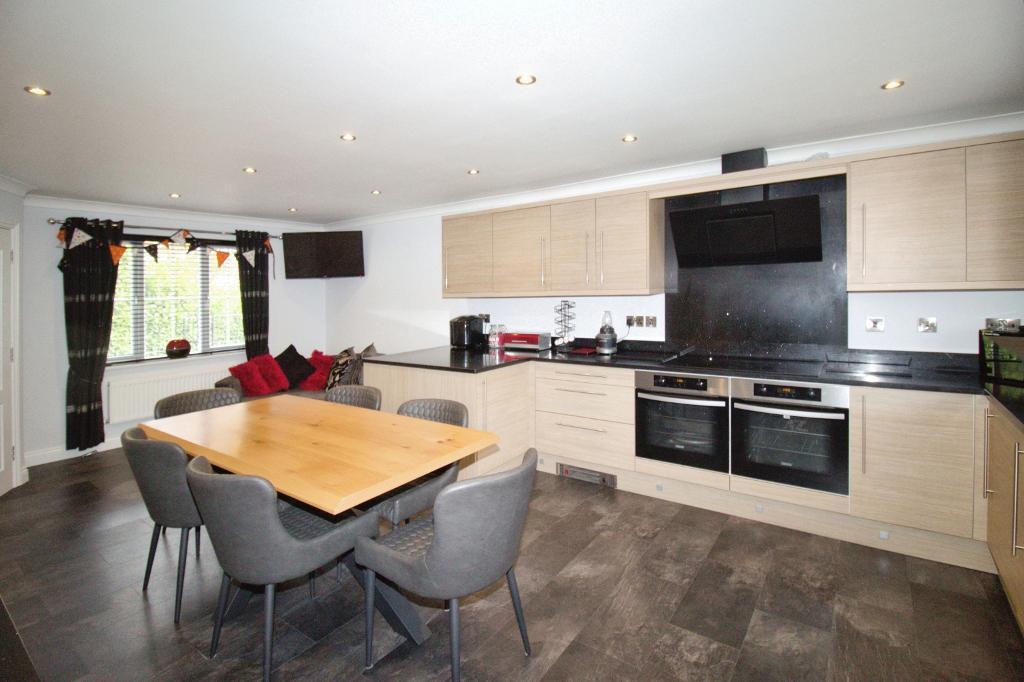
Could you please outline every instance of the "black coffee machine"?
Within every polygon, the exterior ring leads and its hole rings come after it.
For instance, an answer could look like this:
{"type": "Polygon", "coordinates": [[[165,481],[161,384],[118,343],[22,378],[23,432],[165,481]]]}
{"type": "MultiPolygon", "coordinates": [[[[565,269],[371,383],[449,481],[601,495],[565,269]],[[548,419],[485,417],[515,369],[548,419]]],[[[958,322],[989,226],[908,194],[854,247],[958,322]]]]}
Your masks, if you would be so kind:
{"type": "Polygon", "coordinates": [[[450,347],[463,349],[487,347],[487,336],[484,331],[484,324],[490,320],[489,315],[481,314],[477,315],[466,315],[453,318],[450,322],[450,347]]]}

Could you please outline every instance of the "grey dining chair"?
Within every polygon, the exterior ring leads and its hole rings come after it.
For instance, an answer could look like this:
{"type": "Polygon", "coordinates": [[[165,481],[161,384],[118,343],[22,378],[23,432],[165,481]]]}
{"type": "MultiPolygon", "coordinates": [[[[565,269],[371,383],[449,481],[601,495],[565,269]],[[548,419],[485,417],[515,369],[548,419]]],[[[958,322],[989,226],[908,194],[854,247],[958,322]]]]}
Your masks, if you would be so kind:
{"type": "Polygon", "coordinates": [[[326,392],[325,399],[332,402],[379,411],[381,403],[381,392],[376,387],[357,385],[345,385],[332,388],[326,392]]]}
{"type": "Polygon", "coordinates": [[[449,608],[451,649],[451,678],[458,681],[460,676],[459,599],[482,589],[504,576],[507,582],[526,655],[531,653],[525,620],[514,572],[514,568],[536,470],[537,452],[532,448],[525,453],[521,466],[511,470],[451,484],[436,496],[432,516],[414,520],[377,539],[358,537],[355,546],[355,561],[364,567],[365,615],[366,622],[365,659],[367,669],[373,666],[373,635],[375,579],[378,574],[404,589],[424,597],[446,600],[449,608]]]}
{"type": "Polygon", "coordinates": [[[187,467],[187,479],[224,572],[216,610],[210,652],[211,659],[216,653],[232,580],[243,584],[264,586],[264,624],[263,679],[269,681],[272,665],[274,604],[277,584],[303,576],[336,559],[353,548],[357,537],[372,537],[377,534],[378,518],[374,513],[335,522],[304,512],[297,507],[279,508],[275,489],[267,480],[254,476],[215,474],[206,457],[197,457],[187,467]]]}
{"type": "Polygon", "coordinates": [[[186,480],[187,455],[177,444],[149,439],[140,428],[131,428],[122,433],[121,440],[123,449],[149,514],[154,521],[154,525],[143,583],[143,591],[147,590],[161,531],[168,528],[181,528],[179,548],[174,616],[174,622],[179,624],[190,529],[196,529],[196,557],[200,553],[199,534],[203,521],[194,501],[186,480]]]}
{"type": "Polygon", "coordinates": [[[163,398],[156,403],[154,410],[154,416],[158,419],[237,403],[241,400],[238,392],[229,388],[212,388],[180,393],[163,398]]]}
{"type": "MultiPolygon", "coordinates": [[[[402,488],[395,494],[376,505],[377,512],[395,526],[430,508],[438,493],[457,479],[459,468],[456,462],[439,475],[427,476],[402,488]]],[[[468,409],[460,402],[444,399],[427,398],[410,400],[401,404],[396,412],[400,415],[464,427],[468,426],[469,420],[468,409]]]]}

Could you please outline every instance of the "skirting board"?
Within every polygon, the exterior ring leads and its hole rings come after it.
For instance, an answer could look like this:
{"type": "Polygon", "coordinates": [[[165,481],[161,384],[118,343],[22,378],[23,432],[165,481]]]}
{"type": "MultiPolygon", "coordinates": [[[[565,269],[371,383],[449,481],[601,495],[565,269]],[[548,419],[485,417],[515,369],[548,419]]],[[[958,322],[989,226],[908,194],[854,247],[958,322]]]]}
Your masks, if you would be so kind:
{"type": "MultiPolygon", "coordinates": [[[[986,542],[884,523],[824,510],[810,510],[806,507],[749,495],[621,469],[599,467],[602,472],[617,475],[620,490],[657,498],[867,546],[995,574],[995,567],[986,542]],[[878,534],[888,532],[888,539],[882,540],[878,534]]],[[[538,470],[554,474],[558,462],[593,469],[593,464],[548,453],[539,453],[538,470]]]]}
{"type": "Polygon", "coordinates": [[[86,451],[72,450],[67,450],[61,447],[39,449],[26,452],[24,458],[24,464],[27,469],[36,466],[84,456],[92,451],[104,451],[120,447],[120,431],[116,437],[108,438],[102,443],[86,451]]]}

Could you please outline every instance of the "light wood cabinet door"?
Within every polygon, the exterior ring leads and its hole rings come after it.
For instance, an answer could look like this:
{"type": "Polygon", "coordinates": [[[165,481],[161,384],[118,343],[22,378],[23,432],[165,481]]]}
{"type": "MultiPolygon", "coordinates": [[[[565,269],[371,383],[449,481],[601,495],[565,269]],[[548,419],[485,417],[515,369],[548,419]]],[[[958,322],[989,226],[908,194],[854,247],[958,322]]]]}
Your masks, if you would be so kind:
{"type": "MultiPolygon", "coordinates": [[[[1002,413],[993,409],[988,442],[988,481],[989,485],[987,541],[1005,590],[1018,621],[1024,624],[1024,549],[1013,553],[1014,496],[1015,491],[1014,476],[1018,475],[1015,450],[1020,444],[1024,444],[1024,434],[1017,430],[1002,413]]],[[[1018,504],[1018,534],[1024,533],[1020,511],[1022,504],[1018,504]]],[[[1017,545],[1024,545],[1024,538],[1017,537],[1017,545]]]]}
{"type": "Polygon", "coordinates": [[[1013,141],[968,147],[966,154],[967,276],[968,281],[1024,281],[1024,140],[1013,141]]]}
{"type": "Polygon", "coordinates": [[[551,244],[549,288],[555,291],[574,290],[579,291],[595,288],[596,279],[596,202],[592,199],[552,205],[550,218],[551,222],[550,239],[551,244]]]}
{"type": "Polygon", "coordinates": [[[442,220],[442,292],[444,296],[464,294],[475,294],[492,291],[492,215],[478,215],[448,218],[442,220]]]}
{"type": "Polygon", "coordinates": [[[648,202],[646,192],[597,198],[596,203],[596,224],[598,280],[597,289],[613,291],[644,290],[648,288],[648,202]]]}
{"type": "Polygon", "coordinates": [[[562,456],[597,465],[629,470],[635,470],[635,443],[633,425],[537,411],[536,416],[536,447],[540,452],[557,457],[562,456]]]}
{"type": "Polygon", "coordinates": [[[547,287],[547,278],[549,270],[550,232],[550,206],[535,207],[495,213],[493,217],[494,277],[494,292],[543,292],[547,287]]]}
{"type": "Polygon", "coordinates": [[[854,516],[970,538],[973,531],[974,415],[973,395],[854,387],[850,394],[850,510],[854,516]]]}
{"type": "Polygon", "coordinates": [[[862,161],[851,163],[848,179],[848,209],[847,230],[848,284],[853,285],[898,285],[902,283],[946,283],[966,281],[965,154],[965,148],[943,150],[862,161]]]}

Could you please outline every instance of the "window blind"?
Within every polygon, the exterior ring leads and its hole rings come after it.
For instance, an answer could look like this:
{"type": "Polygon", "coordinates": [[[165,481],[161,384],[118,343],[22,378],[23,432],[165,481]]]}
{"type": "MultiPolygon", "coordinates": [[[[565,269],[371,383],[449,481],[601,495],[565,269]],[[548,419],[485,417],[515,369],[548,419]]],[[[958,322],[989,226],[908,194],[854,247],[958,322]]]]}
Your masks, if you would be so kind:
{"type": "Polygon", "coordinates": [[[243,348],[244,343],[237,261],[233,253],[218,267],[215,249],[202,246],[189,253],[187,244],[170,243],[166,246],[157,241],[126,241],[127,250],[120,260],[114,303],[113,324],[107,362],[165,357],[166,343],[173,339],[188,339],[194,353],[243,348]],[[153,258],[144,248],[156,244],[157,259],[153,258]]]}

